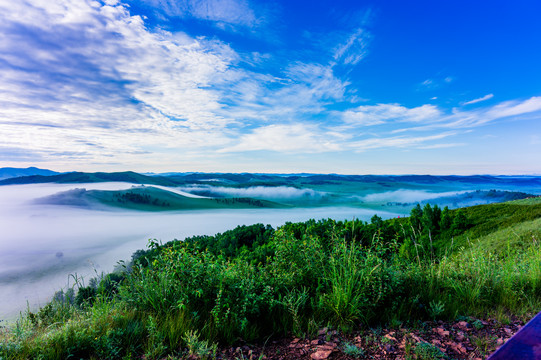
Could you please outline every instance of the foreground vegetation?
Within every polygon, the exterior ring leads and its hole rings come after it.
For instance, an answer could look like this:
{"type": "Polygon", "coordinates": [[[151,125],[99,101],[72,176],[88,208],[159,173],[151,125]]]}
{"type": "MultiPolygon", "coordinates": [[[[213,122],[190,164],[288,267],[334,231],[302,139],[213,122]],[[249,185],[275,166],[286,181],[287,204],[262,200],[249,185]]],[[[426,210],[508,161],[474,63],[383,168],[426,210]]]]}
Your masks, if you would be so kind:
{"type": "Polygon", "coordinates": [[[263,225],[243,226],[216,236],[199,236],[163,244],[150,241],[148,250],[135,252],[131,261],[116,272],[91,281],[86,287],[80,278],[75,292],[58,293],[54,300],[36,313],[29,311],[0,335],[0,359],[42,358],[47,359],[83,358],[111,359],[183,357],[189,354],[211,358],[219,344],[231,344],[239,340],[256,341],[289,334],[299,337],[315,335],[321,327],[330,327],[346,333],[362,326],[412,324],[417,320],[454,319],[460,316],[494,316],[530,314],[541,309],[541,253],[540,238],[541,200],[537,198],[501,204],[487,205],[451,211],[428,205],[414,208],[409,218],[383,220],[375,215],[370,222],[325,220],[286,224],[276,229],[263,225]]]}

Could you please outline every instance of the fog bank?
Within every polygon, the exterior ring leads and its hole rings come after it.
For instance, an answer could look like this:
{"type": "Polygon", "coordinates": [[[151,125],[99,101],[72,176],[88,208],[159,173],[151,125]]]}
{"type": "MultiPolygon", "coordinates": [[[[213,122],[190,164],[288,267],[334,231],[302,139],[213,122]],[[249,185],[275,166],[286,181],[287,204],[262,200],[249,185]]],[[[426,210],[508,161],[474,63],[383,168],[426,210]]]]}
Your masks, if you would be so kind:
{"type": "MultiPolygon", "coordinates": [[[[45,304],[57,290],[68,287],[68,278],[71,273],[88,279],[98,273],[111,271],[118,260],[128,260],[134,251],[145,248],[151,237],[165,242],[194,235],[210,235],[230,229],[238,225],[259,223],[270,224],[275,227],[289,221],[303,221],[313,218],[358,219],[369,220],[375,210],[342,207],[236,210],[204,210],[154,213],[123,210],[102,210],[69,206],[37,204],[35,199],[78,188],[105,190],[119,190],[131,188],[133,184],[121,183],[98,183],[94,184],[45,184],[0,186],[0,295],[0,319],[12,319],[21,311],[26,309],[27,302],[32,309],[45,304]]],[[[379,216],[386,218],[394,217],[398,214],[378,211],[379,216]]]]}

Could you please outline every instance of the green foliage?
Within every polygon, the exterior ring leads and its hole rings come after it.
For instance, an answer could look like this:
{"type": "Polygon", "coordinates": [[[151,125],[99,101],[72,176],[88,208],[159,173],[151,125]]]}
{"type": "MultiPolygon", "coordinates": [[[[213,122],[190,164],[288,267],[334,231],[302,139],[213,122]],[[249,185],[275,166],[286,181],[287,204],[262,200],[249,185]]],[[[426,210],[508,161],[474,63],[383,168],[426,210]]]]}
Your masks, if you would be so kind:
{"type": "Polygon", "coordinates": [[[358,359],[363,357],[365,352],[362,348],[355,345],[346,341],[342,345],[341,349],[344,354],[351,357],[358,359]]]}
{"type": "Polygon", "coordinates": [[[445,310],[445,305],[441,300],[436,302],[437,301],[432,300],[429,304],[429,315],[434,319],[443,314],[445,310]]]}
{"type": "Polygon", "coordinates": [[[415,353],[419,360],[429,360],[442,359],[446,359],[447,357],[443,352],[434,345],[424,342],[420,342],[415,348],[415,353]]]}
{"type": "Polygon", "coordinates": [[[75,302],[78,306],[82,307],[88,305],[92,305],[96,296],[97,292],[96,288],[92,287],[93,286],[90,286],[86,287],[80,287],[75,298],[75,302]]]}
{"type": "Polygon", "coordinates": [[[330,318],[334,324],[344,329],[348,329],[358,321],[368,322],[375,313],[376,309],[383,304],[388,296],[399,287],[399,279],[392,276],[392,269],[378,251],[377,247],[373,250],[365,250],[357,242],[348,244],[344,241],[337,241],[328,260],[328,264],[323,267],[325,276],[327,292],[320,297],[323,309],[329,313],[330,318]]]}
{"type": "Polygon", "coordinates": [[[195,356],[199,359],[208,359],[215,358],[217,350],[217,344],[215,343],[209,344],[209,342],[205,340],[200,340],[200,337],[197,331],[187,331],[182,338],[186,345],[188,349],[189,355],[195,356]]]}
{"type": "MultiPolygon", "coordinates": [[[[375,215],[369,224],[362,221],[311,220],[301,223],[288,223],[277,229],[260,224],[240,227],[214,236],[188,238],[184,242],[174,241],[163,245],[150,240],[148,250],[135,253],[132,262],[123,273],[113,273],[91,281],[87,288],[77,279],[78,293],[70,289],[57,293],[52,301],[37,312],[28,311],[14,327],[0,333],[0,358],[12,359],[39,358],[55,359],[74,358],[100,358],[117,359],[144,356],[148,359],[187,355],[181,350],[186,347],[190,355],[202,358],[214,356],[217,342],[232,343],[240,339],[250,341],[290,333],[300,336],[316,333],[320,325],[327,324],[344,331],[366,324],[399,323],[407,320],[454,317],[458,314],[473,316],[485,315],[497,309],[519,312],[533,311],[541,307],[541,247],[537,239],[541,214],[533,220],[528,208],[536,215],[539,204],[514,204],[491,205],[498,216],[488,216],[485,206],[452,211],[428,205],[414,208],[411,219],[383,220],[375,215]],[[483,217],[491,224],[509,225],[489,232],[483,217]],[[463,242],[473,234],[483,234],[478,241],[463,242]],[[522,246],[509,246],[516,236],[521,239],[522,246]],[[486,245],[489,241],[499,245],[497,249],[486,245]]],[[[421,359],[442,358],[432,345],[418,344],[414,353],[421,359]]],[[[344,348],[352,356],[362,356],[362,349],[344,348]]]]}

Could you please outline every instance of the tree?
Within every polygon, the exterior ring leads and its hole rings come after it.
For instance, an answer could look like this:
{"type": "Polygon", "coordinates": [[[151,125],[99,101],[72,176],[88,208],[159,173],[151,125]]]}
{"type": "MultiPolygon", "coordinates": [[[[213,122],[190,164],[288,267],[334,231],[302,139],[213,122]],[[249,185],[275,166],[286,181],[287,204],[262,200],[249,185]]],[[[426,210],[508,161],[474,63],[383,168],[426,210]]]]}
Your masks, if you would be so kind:
{"type": "Polygon", "coordinates": [[[424,207],[422,212],[421,223],[423,227],[423,231],[429,233],[433,233],[434,231],[434,225],[433,227],[434,219],[434,212],[430,204],[427,203],[424,207]]]}
{"type": "Polygon", "coordinates": [[[451,227],[453,231],[454,234],[456,235],[467,229],[469,222],[462,209],[458,209],[454,217],[453,222],[451,227]]]}
{"type": "Polygon", "coordinates": [[[450,214],[449,207],[445,206],[441,214],[441,218],[439,224],[441,231],[444,231],[450,229],[452,224],[452,220],[453,220],[450,214]]]}
{"type": "Polygon", "coordinates": [[[411,210],[410,215],[410,219],[409,217],[410,224],[413,228],[414,230],[419,231],[421,230],[421,218],[423,214],[423,209],[422,211],[421,207],[419,203],[411,210]]]}

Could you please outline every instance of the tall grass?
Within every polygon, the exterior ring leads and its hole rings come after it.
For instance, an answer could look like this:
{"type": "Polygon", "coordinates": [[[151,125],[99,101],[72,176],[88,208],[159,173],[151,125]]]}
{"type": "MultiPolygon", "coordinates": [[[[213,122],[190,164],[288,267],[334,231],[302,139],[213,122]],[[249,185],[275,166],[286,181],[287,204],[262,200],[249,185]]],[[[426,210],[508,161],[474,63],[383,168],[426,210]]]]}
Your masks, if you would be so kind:
{"type": "MultiPolygon", "coordinates": [[[[370,241],[357,239],[352,235],[344,235],[349,224],[333,225],[320,233],[310,232],[307,227],[289,225],[279,229],[264,243],[266,258],[262,258],[257,246],[230,251],[231,256],[224,256],[218,249],[213,252],[189,242],[165,246],[153,245],[153,252],[123,275],[116,275],[121,284],[102,283],[114,277],[104,278],[92,298],[81,303],[55,300],[36,313],[27,312],[15,325],[0,332],[0,359],[58,359],[73,358],[118,359],[144,356],[149,359],[187,355],[199,351],[201,356],[211,357],[217,343],[232,343],[240,339],[249,341],[291,333],[300,336],[314,333],[318,327],[328,325],[348,331],[356,327],[398,320],[404,322],[420,319],[454,318],[460,315],[487,316],[495,311],[507,311],[519,314],[537,311],[541,305],[541,247],[534,236],[530,242],[521,247],[512,246],[496,251],[474,240],[457,249],[435,252],[430,238],[410,238],[416,252],[412,258],[397,241],[398,237],[384,238],[378,229],[370,241]]],[[[505,233],[497,233],[499,239],[505,233]]]]}

